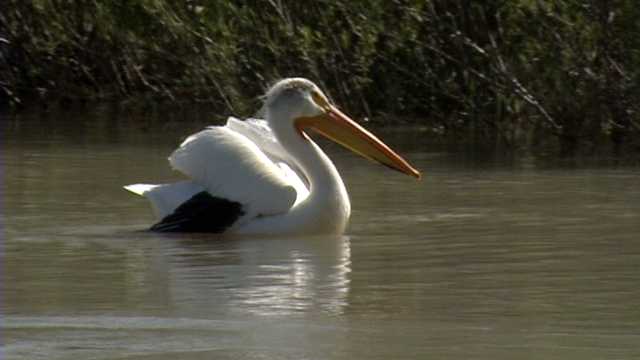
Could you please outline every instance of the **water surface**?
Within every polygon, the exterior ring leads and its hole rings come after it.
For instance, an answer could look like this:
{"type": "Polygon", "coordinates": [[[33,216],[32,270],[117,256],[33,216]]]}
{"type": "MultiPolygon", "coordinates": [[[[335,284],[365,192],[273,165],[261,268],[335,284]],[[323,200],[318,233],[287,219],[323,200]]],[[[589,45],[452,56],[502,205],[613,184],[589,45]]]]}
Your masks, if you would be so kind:
{"type": "Polygon", "coordinates": [[[120,186],[135,182],[165,182],[182,178],[171,170],[165,159],[183,137],[207,124],[206,117],[154,119],[149,116],[128,117],[106,111],[92,111],[55,116],[29,113],[2,121],[2,304],[3,308],[2,359],[381,359],[636,359],[640,354],[640,168],[516,168],[467,163],[453,154],[431,150],[415,133],[408,142],[401,132],[378,131],[424,174],[420,182],[372,163],[331,144],[322,142],[341,172],[352,199],[353,214],[348,231],[344,236],[291,237],[174,236],[137,233],[155,220],[146,201],[123,191],[120,186]]]}

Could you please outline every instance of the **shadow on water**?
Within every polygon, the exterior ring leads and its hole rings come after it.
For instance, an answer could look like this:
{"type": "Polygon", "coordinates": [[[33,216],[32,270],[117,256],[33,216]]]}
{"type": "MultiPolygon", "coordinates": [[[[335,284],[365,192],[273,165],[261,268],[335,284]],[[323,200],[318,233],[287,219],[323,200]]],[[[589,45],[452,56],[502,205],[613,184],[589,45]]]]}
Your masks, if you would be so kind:
{"type": "MultiPolygon", "coordinates": [[[[23,144],[42,144],[63,143],[81,145],[117,145],[137,143],[177,146],[185,137],[207,126],[224,124],[228,115],[239,114],[217,114],[205,105],[196,105],[189,107],[152,106],[140,109],[125,109],[106,103],[89,106],[58,106],[48,111],[32,108],[16,113],[5,113],[2,117],[2,140],[10,146],[14,141],[23,144]]],[[[462,166],[533,169],[564,168],[603,168],[633,166],[640,166],[640,153],[631,151],[614,158],[609,148],[593,149],[590,153],[571,157],[558,157],[553,144],[533,146],[529,149],[505,146],[497,143],[493,145],[481,145],[444,135],[419,125],[387,126],[374,127],[374,131],[401,152],[424,153],[433,154],[440,153],[449,155],[450,160],[462,166]]],[[[247,114],[243,117],[250,117],[255,114],[247,114]]]]}

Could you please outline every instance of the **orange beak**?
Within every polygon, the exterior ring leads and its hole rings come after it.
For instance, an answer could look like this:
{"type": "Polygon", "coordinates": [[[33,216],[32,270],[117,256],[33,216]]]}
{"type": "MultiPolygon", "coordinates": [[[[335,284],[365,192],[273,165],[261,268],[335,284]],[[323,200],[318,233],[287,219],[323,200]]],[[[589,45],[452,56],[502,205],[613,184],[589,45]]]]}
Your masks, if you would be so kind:
{"type": "Polygon", "coordinates": [[[330,104],[326,104],[325,107],[326,112],[312,117],[302,117],[295,119],[294,124],[297,131],[304,137],[303,129],[310,128],[353,151],[361,155],[393,169],[413,176],[418,179],[422,176],[420,173],[410,165],[402,158],[376,137],[339,110],[330,104]]]}

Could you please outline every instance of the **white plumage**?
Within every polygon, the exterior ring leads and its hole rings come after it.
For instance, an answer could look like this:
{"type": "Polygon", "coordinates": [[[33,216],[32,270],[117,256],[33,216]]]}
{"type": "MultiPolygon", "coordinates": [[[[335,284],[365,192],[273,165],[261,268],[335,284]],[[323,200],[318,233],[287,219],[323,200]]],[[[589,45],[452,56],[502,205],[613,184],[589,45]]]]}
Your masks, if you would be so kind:
{"type": "Polygon", "coordinates": [[[241,134],[232,130],[228,126],[210,128],[189,137],[168,159],[172,166],[186,175],[196,183],[201,185],[210,194],[214,196],[235,201],[245,205],[248,212],[265,215],[273,215],[283,213],[289,210],[296,200],[296,192],[275,164],[260,149],[257,145],[241,134]]]}
{"type": "Polygon", "coordinates": [[[253,233],[341,233],[345,229],[350,211],[348,196],[337,170],[320,148],[303,133],[306,128],[311,128],[370,158],[403,172],[419,177],[419,173],[381,142],[332,106],[314,83],[302,78],[280,80],[267,94],[265,104],[265,120],[253,119],[242,121],[231,116],[225,126],[214,126],[188,137],[169,158],[171,165],[190,179],[185,181],[161,185],[137,184],[126,186],[127,190],[149,198],[156,215],[163,219],[150,230],[184,232],[197,231],[253,233]]]}

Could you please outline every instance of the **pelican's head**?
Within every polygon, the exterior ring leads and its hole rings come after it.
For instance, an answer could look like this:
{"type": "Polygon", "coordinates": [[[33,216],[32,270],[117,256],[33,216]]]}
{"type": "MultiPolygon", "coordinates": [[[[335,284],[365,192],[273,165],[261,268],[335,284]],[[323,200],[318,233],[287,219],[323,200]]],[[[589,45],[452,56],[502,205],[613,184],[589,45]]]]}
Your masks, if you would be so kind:
{"type": "Polygon", "coordinates": [[[288,78],[279,81],[266,93],[264,107],[266,118],[274,129],[284,125],[282,121],[293,121],[292,125],[301,137],[308,139],[303,130],[310,128],[355,152],[361,155],[393,169],[420,178],[420,173],[412,167],[402,158],[376,137],[332,105],[322,91],[310,80],[303,78],[288,78]]]}
{"type": "Polygon", "coordinates": [[[303,116],[313,116],[324,112],[322,106],[313,98],[318,97],[323,102],[328,104],[328,100],[321,90],[310,80],[303,78],[287,78],[279,81],[269,89],[265,96],[264,109],[268,119],[270,118],[282,120],[285,117],[293,119],[303,116]]]}

